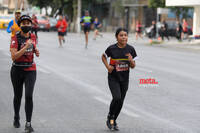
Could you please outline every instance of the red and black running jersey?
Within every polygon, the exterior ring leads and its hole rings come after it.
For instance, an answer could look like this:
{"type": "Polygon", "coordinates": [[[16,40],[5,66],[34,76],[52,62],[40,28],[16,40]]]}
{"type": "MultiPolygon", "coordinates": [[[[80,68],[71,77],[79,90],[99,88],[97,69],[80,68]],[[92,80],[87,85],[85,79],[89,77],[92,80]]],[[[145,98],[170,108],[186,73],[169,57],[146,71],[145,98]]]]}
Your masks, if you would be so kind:
{"type": "Polygon", "coordinates": [[[36,46],[36,36],[33,34],[29,34],[31,35],[27,38],[23,36],[22,37],[20,32],[16,34],[14,34],[16,35],[12,37],[11,40],[10,48],[15,48],[19,51],[21,49],[25,46],[26,41],[28,41],[28,39],[31,39],[33,43],[31,47],[29,47],[26,51],[21,57],[14,61],[16,63],[22,63],[20,64],[26,63],[33,64],[29,67],[23,68],[25,72],[26,71],[35,71],[36,69],[36,64],[34,62],[34,54],[36,46]]]}
{"type": "Polygon", "coordinates": [[[114,69],[112,73],[109,73],[109,76],[113,76],[119,80],[120,81],[124,81],[129,80],[129,74],[130,62],[128,60],[128,56],[125,55],[129,53],[132,55],[133,59],[137,56],[136,52],[133,46],[127,44],[124,48],[119,48],[117,44],[115,44],[110,46],[106,49],[105,54],[108,57],[110,57],[110,65],[114,66],[114,69]]]}

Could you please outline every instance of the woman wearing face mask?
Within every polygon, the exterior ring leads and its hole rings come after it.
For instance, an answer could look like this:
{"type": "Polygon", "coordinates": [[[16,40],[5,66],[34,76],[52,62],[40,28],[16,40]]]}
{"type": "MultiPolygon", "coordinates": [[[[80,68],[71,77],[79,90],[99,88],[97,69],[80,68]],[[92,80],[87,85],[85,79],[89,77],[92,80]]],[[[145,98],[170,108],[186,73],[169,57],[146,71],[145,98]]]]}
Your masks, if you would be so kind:
{"type": "Polygon", "coordinates": [[[137,55],[135,49],[131,46],[127,44],[128,38],[128,33],[126,29],[120,28],[116,30],[116,32],[115,36],[117,40],[117,43],[112,45],[107,48],[105,52],[102,56],[102,60],[104,64],[108,71],[108,82],[110,90],[112,94],[112,100],[111,102],[106,124],[110,130],[119,130],[116,120],[121,110],[128,87],[129,81],[129,68],[134,68],[135,66],[135,60],[134,60],[137,55]],[[110,63],[106,62],[108,57],[110,58],[110,63]]]}
{"type": "Polygon", "coordinates": [[[33,108],[33,99],[32,99],[34,87],[36,79],[36,65],[34,62],[34,53],[38,58],[39,56],[39,51],[36,46],[36,37],[35,35],[30,33],[31,29],[32,22],[31,17],[27,15],[22,15],[24,16],[21,16],[18,22],[19,27],[20,25],[21,31],[13,36],[11,40],[10,49],[11,55],[13,62],[11,70],[11,79],[13,87],[14,93],[14,97],[13,101],[14,107],[14,120],[13,125],[16,129],[20,127],[20,110],[21,100],[23,92],[23,84],[25,84],[25,107],[26,117],[25,132],[29,133],[34,131],[31,125],[31,121],[33,108]]]}

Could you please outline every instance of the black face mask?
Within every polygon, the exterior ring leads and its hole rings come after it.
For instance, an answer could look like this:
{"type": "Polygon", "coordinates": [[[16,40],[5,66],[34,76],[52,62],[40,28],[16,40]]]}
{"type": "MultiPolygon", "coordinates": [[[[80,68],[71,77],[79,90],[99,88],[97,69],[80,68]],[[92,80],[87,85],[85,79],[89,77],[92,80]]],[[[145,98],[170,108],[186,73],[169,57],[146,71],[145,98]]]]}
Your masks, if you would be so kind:
{"type": "Polygon", "coordinates": [[[25,33],[27,33],[31,30],[31,26],[21,26],[21,30],[25,33]]]}

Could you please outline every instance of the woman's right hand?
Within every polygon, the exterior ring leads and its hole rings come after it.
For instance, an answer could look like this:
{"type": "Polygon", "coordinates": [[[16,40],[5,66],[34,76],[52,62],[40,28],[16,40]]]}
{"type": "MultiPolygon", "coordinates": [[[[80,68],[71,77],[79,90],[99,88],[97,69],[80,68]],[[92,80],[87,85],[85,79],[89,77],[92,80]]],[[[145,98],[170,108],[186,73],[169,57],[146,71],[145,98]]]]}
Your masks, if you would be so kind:
{"type": "Polygon", "coordinates": [[[110,65],[109,64],[108,68],[107,68],[109,73],[113,73],[112,72],[114,69],[114,67],[110,65]]]}
{"type": "Polygon", "coordinates": [[[30,39],[26,42],[26,46],[25,44],[26,48],[28,48],[32,46],[32,40],[30,39]]]}

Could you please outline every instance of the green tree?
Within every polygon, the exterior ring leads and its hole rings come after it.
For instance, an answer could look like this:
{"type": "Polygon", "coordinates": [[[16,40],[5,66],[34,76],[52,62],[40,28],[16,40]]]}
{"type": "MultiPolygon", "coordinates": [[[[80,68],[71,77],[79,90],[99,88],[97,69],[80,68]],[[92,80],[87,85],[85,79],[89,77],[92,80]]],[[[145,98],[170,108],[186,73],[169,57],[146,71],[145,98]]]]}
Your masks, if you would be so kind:
{"type": "MultiPolygon", "coordinates": [[[[52,8],[52,12],[51,12],[50,16],[53,16],[59,9],[59,13],[64,13],[75,14],[77,9],[77,0],[28,0],[29,4],[31,4],[31,5],[39,7],[40,9],[45,8],[46,10],[49,6],[50,7],[52,8]]],[[[98,3],[102,3],[105,1],[103,0],[82,0],[82,4],[83,10],[89,8],[88,5],[90,5],[94,3],[96,4],[98,3]]]]}
{"type": "Polygon", "coordinates": [[[124,15],[124,8],[123,4],[121,0],[115,0],[112,5],[112,8],[114,8],[116,12],[122,16],[124,15]]]}
{"type": "MultiPolygon", "coordinates": [[[[52,12],[51,12],[50,16],[53,16],[57,11],[58,9],[59,11],[59,13],[63,13],[64,9],[64,7],[70,3],[70,2],[74,0],[28,0],[29,4],[31,4],[31,5],[39,7],[40,9],[45,8],[47,12],[47,8],[50,7],[52,8],[52,12]]],[[[48,14],[46,13],[46,15],[50,15],[48,14]]]]}
{"type": "Polygon", "coordinates": [[[165,0],[148,0],[148,6],[151,8],[156,8],[160,7],[164,8],[165,6],[165,0]]]}
{"type": "Polygon", "coordinates": [[[175,13],[176,15],[176,19],[179,20],[180,19],[180,15],[182,15],[183,19],[184,18],[192,17],[188,15],[188,11],[192,9],[191,7],[170,7],[171,11],[175,13]]]}
{"type": "MultiPolygon", "coordinates": [[[[72,22],[75,28],[75,26],[77,18],[77,11],[78,7],[77,3],[78,4],[77,0],[28,0],[29,4],[31,4],[31,5],[39,7],[40,9],[45,8],[46,10],[46,15],[48,15],[52,16],[59,13],[66,14],[68,14],[69,19],[73,21],[72,22]],[[47,14],[47,8],[50,7],[51,7],[52,11],[51,10],[51,14],[47,14]]],[[[82,11],[86,9],[89,9],[89,6],[93,6],[91,5],[93,4],[103,3],[105,1],[103,0],[82,0],[82,11]]],[[[74,27],[73,29],[75,29],[74,27]]]]}
{"type": "Polygon", "coordinates": [[[53,2],[53,0],[28,0],[29,4],[31,4],[31,5],[39,7],[40,9],[45,8],[46,10],[46,15],[47,13],[47,7],[51,5],[49,4],[53,2]]]}

